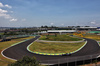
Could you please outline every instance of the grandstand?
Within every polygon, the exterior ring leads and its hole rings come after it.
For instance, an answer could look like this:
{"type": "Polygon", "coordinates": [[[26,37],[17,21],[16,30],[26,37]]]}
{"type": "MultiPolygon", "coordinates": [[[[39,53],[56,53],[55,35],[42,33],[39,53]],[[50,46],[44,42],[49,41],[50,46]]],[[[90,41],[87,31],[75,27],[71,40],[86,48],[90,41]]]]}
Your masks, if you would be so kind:
{"type": "Polygon", "coordinates": [[[57,33],[61,34],[68,33],[73,33],[78,31],[74,30],[48,30],[47,33],[57,33]]]}

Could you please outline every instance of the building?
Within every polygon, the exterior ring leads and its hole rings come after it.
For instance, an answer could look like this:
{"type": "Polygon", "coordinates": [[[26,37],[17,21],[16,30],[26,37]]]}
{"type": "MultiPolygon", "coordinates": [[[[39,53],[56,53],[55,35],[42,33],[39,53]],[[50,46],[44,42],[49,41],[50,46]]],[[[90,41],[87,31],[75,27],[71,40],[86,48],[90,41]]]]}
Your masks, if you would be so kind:
{"type": "Polygon", "coordinates": [[[48,30],[47,33],[57,33],[61,34],[68,33],[73,33],[78,31],[74,30],[48,30]]]}
{"type": "Polygon", "coordinates": [[[93,30],[93,31],[97,29],[97,27],[78,27],[77,30],[93,30]]]}

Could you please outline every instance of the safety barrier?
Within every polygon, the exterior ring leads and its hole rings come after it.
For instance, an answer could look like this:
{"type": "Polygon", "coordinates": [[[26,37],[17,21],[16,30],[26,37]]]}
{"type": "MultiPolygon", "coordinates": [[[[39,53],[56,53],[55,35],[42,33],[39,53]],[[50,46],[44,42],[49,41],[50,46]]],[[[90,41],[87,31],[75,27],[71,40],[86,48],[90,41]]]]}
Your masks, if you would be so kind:
{"type": "MultiPolygon", "coordinates": [[[[68,57],[60,59],[47,60],[43,60],[39,62],[44,65],[49,65],[47,66],[52,65],[60,66],[60,64],[65,64],[64,66],[66,65],[67,66],[71,66],[67,64],[70,63],[74,62],[75,65],[73,66],[77,66],[78,61],[81,61],[84,66],[86,60],[89,60],[91,64],[93,62],[95,61],[93,60],[96,60],[96,62],[99,57],[100,53],[98,54],[88,55],[82,56],[72,57],[68,58],[68,57]]],[[[62,66],[63,65],[61,65],[61,66],[62,66]]]]}

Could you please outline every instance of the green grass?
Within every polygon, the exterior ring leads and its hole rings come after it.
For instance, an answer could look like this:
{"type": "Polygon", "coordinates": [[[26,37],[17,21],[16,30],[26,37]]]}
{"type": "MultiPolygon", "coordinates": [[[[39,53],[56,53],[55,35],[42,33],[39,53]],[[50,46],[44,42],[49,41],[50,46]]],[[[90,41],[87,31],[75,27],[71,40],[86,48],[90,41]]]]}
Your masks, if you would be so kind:
{"type": "Polygon", "coordinates": [[[78,41],[83,39],[73,37],[66,35],[56,35],[58,36],[52,35],[48,35],[46,36],[42,36],[41,35],[40,40],[45,40],[58,41],[78,41]]]}
{"type": "Polygon", "coordinates": [[[85,33],[84,38],[88,38],[93,39],[99,41],[100,41],[100,35],[92,34],[86,34],[85,33]]]}
{"type": "Polygon", "coordinates": [[[32,45],[28,48],[32,51],[46,53],[68,53],[76,50],[83,46],[85,42],[75,43],[54,43],[50,42],[52,43],[48,42],[33,42],[35,43],[31,44],[32,45]]]}
{"type": "MultiPolygon", "coordinates": [[[[14,39],[10,41],[2,42],[0,42],[0,52],[6,48],[14,44],[15,43],[28,39],[33,38],[33,35],[32,37],[28,37],[24,38],[14,39]]],[[[13,60],[11,60],[4,57],[0,54],[0,65],[5,66],[9,65],[7,64],[13,62],[15,61],[13,60]]]]}

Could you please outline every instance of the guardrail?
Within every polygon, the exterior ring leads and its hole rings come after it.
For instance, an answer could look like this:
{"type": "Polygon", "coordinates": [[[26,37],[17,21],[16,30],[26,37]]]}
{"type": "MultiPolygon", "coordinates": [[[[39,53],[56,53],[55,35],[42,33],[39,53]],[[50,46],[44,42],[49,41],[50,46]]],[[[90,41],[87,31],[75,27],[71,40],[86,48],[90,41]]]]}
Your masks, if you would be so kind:
{"type": "Polygon", "coordinates": [[[43,60],[39,62],[44,65],[49,65],[47,66],[52,65],[61,66],[59,65],[63,66],[60,64],[66,64],[66,66],[70,66],[67,64],[70,63],[74,62],[76,64],[73,66],[77,66],[77,64],[79,61],[83,62],[84,65],[86,60],[90,60],[90,63],[95,62],[93,60],[94,58],[97,62],[97,58],[98,59],[100,54],[95,54],[91,55],[81,56],[66,58],[59,59],[47,60],[43,61],[43,60]]]}

